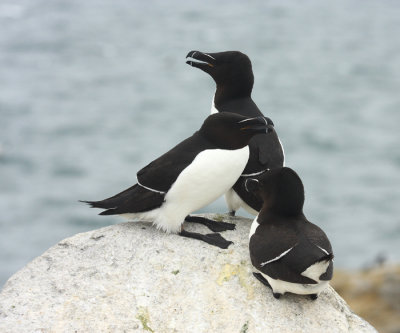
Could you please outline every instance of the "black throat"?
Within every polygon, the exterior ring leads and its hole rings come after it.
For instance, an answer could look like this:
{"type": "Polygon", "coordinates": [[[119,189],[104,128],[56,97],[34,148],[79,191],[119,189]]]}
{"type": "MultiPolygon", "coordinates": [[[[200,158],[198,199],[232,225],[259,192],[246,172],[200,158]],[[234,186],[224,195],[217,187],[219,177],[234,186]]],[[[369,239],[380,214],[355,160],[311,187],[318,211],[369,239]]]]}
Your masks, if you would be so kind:
{"type": "Polygon", "coordinates": [[[214,98],[214,103],[217,109],[226,103],[236,99],[251,98],[252,91],[254,79],[250,80],[242,81],[239,78],[238,81],[222,84],[217,84],[217,86],[214,98]]]}

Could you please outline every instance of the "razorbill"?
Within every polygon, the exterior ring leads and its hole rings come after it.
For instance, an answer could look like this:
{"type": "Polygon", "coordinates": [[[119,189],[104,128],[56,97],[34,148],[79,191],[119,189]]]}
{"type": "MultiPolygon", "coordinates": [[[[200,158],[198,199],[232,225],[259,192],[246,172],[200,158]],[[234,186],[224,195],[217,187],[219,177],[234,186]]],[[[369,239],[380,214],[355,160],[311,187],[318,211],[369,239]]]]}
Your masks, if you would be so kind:
{"type": "Polygon", "coordinates": [[[272,289],[274,298],[278,298],[286,292],[306,295],[310,295],[312,299],[316,299],[318,295],[328,284],[332,277],[333,269],[333,255],[331,245],[325,233],[316,225],[308,221],[303,213],[304,195],[304,189],[301,179],[291,168],[283,167],[266,172],[257,179],[248,179],[246,183],[248,190],[258,192],[263,199],[263,205],[261,211],[252,224],[249,236],[249,248],[252,265],[261,273],[253,273],[256,278],[272,289]]]}
{"type": "Polygon", "coordinates": [[[121,215],[130,219],[152,221],[156,227],[168,233],[178,233],[183,236],[202,240],[210,244],[223,248],[227,248],[231,242],[227,241],[218,233],[204,235],[185,231],[182,225],[187,215],[209,204],[228,190],[235,182],[245,168],[249,155],[248,141],[257,133],[272,131],[272,125],[267,125],[262,117],[248,118],[232,113],[222,113],[209,116],[197,132],[146,166],[137,173],[137,183],[124,191],[102,201],[84,201],[93,207],[107,209],[99,215],[121,215]]]}
{"type": "MultiPolygon", "coordinates": [[[[205,53],[198,51],[190,51],[186,57],[187,59],[186,63],[193,67],[199,68],[210,75],[214,80],[216,84],[216,91],[212,102],[211,113],[222,112],[232,112],[240,114],[247,117],[259,117],[263,115],[251,97],[254,80],[251,62],[247,55],[237,51],[231,51],[215,53],[205,53]]],[[[235,215],[235,212],[241,207],[253,215],[257,215],[261,208],[262,204],[261,198],[254,194],[247,192],[244,185],[246,178],[251,177],[255,177],[268,169],[284,166],[284,153],[283,148],[275,130],[271,135],[260,134],[254,137],[250,142],[250,157],[245,169],[241,176],[234,185],[232,189],[229,189],[225,195],[226,202],[231,215],[235,215]]]]}

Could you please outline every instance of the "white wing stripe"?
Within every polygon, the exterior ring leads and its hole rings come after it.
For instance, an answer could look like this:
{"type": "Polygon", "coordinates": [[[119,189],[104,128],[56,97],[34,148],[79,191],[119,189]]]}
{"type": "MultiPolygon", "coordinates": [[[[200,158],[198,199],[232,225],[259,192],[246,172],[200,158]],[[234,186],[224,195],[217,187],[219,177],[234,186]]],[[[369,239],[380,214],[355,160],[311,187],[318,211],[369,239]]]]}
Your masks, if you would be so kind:
{"type": "Polygon", "coordinates": [[[294,246],[289,249],[285,251],[278,256],[272,259],[267,261],[260,264],[261,267],[265,266],[265,265],[278,260],[284,256],[291,251],[294,247],[294,246]]]}
{"type": "Polygon", "coordinates": [[[329,255],[329,252],[324,249],[321,247],[317,245],[316,245],[318,248],[322,250],[325,254],[329,255]]]}
{"type": "Polygon", "coordinates": [[[159,191],[143,185],[137,180],[138,185],[148,190],[153,192],[162,194],[166,194],[167,193],[163,191],[159,191]]]}

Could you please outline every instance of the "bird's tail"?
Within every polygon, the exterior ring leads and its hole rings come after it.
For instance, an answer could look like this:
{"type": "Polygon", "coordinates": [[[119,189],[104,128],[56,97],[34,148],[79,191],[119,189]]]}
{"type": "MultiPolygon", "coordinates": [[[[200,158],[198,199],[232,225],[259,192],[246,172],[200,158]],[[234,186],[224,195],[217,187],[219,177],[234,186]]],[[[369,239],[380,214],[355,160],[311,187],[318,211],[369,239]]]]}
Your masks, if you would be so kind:
{"type": "Polygon", "coordinates": [[[159,193],[151,191],[137,184],[136,184],[131,187],[109,198],[99,201],[80,201],[89,204],[93,208],[99,208],[106,210],[102,212],[98,215],[113,215],[145,212],[160,207],[164,201],[165,193],[159,193]]]}
{"type": "Polygon", "coordinates": [[[116,208],[117,207],[135,190],[138,185],[136,183],[135,185],[109,198],[102,200],[98,201],[94,201],[78,200],[81,202],[89,204],[91,208],[112,209],[116,208]]]}
{"type": "Polygon", "coordinates": [[[334,256],[333,253],[329,253],[331,254],[328,254],[324,256],[317,260],[317,262],[329,261],[333,260],[334,256]]]}

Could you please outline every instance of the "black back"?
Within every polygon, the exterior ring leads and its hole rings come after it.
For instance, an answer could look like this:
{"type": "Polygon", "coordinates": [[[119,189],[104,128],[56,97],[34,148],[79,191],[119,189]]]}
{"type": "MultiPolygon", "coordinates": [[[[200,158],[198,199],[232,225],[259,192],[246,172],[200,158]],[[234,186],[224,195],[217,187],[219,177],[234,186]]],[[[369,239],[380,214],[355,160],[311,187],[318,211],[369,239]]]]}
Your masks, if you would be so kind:
{"type": "MultiPolygon", "coordinates": [[[[304,195],[304,188],[299,176],[291,168],[279,168],[265,173],[258,180],[258,191],[264,202],[257,220],[260,225],[250,239],[249,247],[251,259],[254,266],[262,272],[273,278],[296,283],[317,283],[314,281],[300,274],[311,265],[324,260],[331,260],[333,257],[331,245],[325,233],[317,226],[307,220],[303,213],[304,195]],[[277,257],[292,248],[289,252],[281,258],[266,265],[261,264],[277,257]]],[[[331,261],[326,273],[320,279],[330,280],[333,272],[333,265],[331,261]]]]}
{"type": "MultiPolygon", "coordinates": [[[[320,261],[332,259],[332,247],[325,233],[317,226],[308,221],[304,218],[299,217],[282,220],[277,218],[272,220],[268,223],[261,224],[257,229],[255,234],[250,238],[249,247],[252,264],[259,270],[264,273],[273,278],[295,283],[313,284],[317,282],[301,275],[308,267],[320,261]],[[294,248],[280,259],[265,265],[262,264],[277,257],[292,247],[294,248]],[[321,248],[327,251],[328,255],[324,252],[321,248]]],[[[322,280],[331,280],[333,271],[332,261],[324,275],[319,278],[322,280]]]]}
{"type": "MultiPolygon", "coordinates": [[[[255,131],[251,129],[243,130],[243,122],[247,118],[230,112],[218,114],[210,115],[204,122],[201,128],[190,137],[183,141],[167,152],[140,170],[137,174],[138,184],[135,185],[109,198],[99,201],[85,201],[95,207],[109,209],[101,214],[104,215],[144,212],[161,206],[164,201],[166,194],[181,173],[188,165],[192,163],[196,156],[201,152],[208,149],[237,149],[245,147],[249,142],[255,131]]],[[[251,121],[257,129],[257,125],[265,125],[264,121],[260,119],[255,119],[251,121]]]]}
{"type": "MultiPolygon", "coordinates": [[[[215,108],[220,112],[233,112],[248,117],[253,117],[264,116],[252,99],[251,94],[254,82],[254,77],[251,62],[247,55],[237,51],[230,51],[215,53],[203,53],[199,51],[190,51],[188,57],[202,61],[204,63],[198,63],[191,61],[186,62],[192,66],[199,68],[207,73],[213,78],[216,83],[217,87],[214,99],[215,108]]],[[[284,156],[281,145],[279,141],[276,131],[272,133],[264,134],[260,134],[253,137],[249,144],[250,152],[250,157],[243,174],[250,174],[262,171],[268,168],[270,169],[283,166],[284,156]]],[[[233,187],[242,199],[254,209],[258,211],[261,210],[262,200],[254,194],[247,193],[244,186],[245,177],[241,177],[233,187]]]]}

